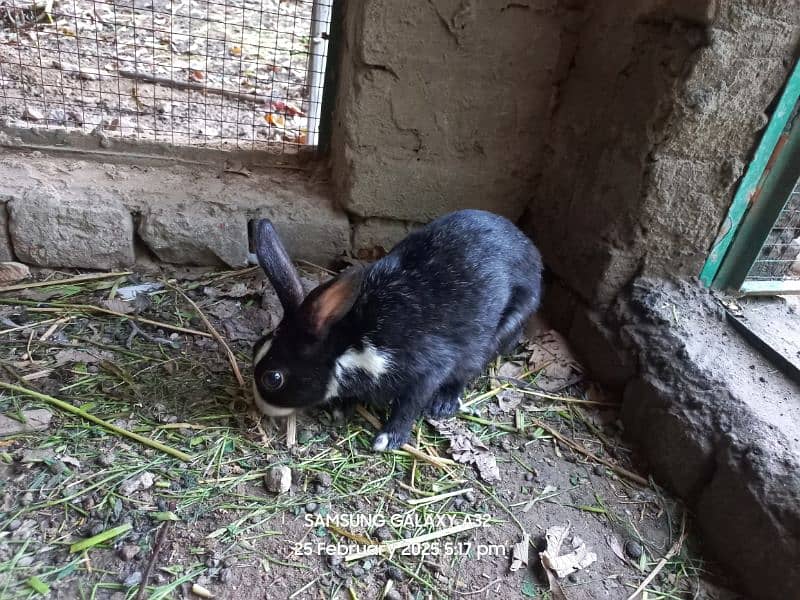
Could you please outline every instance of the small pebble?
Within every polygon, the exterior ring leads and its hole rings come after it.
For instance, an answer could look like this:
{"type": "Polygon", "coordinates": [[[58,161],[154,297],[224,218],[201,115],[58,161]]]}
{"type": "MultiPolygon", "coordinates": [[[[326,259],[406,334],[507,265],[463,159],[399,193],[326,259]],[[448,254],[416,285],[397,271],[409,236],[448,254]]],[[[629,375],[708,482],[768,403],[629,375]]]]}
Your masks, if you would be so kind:
{"type": "Polygon", "coordinates": [[[604,476],[605,474],[605,468],[603,465],[599,464],[595,464],[593,468],[593,471],[595,475],[600,476],[604,476]]]}
{"type": "Polygon", "coordinates": [[[22,116],[24,120],[33,121],[39,121],[44,118],[44,114],[38,109],[29,106],[25,108],[22,116]]]}
{"type": "Polygon", "coordinates": [[[308,513],[312,514],[316,512],[318,510],[319,506],[317,502],[308,502],[305,506],[305,511],[308,513]]]}
{"type": "Polygon", "coordinates": [[[308,444],[312,440],[314,436],[313,432],[306,430],[304,430],[298,433],[297,438],[298,443],[303,444],[308,444]]]}
{"type": "Polygon", "coordinates": [[[468,503],[473,504],[475,503],[476,499],[474,492],[470,490],[471,491],[467,491],[464,495],[464,498],[468,503]]]}
{"type": "Polygon", "coordinates": [[[335,554],[330,554],[328,557],[328,562],[331,567],[335,567],[341,564],[342,564],[343,560],[342,556],[339,554],[333,553],[335,554]]]}
{"type": "Polygon", "coordinates": [[[378,528],[374,531],[374,535],[378,540],[384,542],[389,541],[394,538],[391,532],[388,527],[384,525],[378,528]]]}
{"type": "Polygon", "coordinates": [[[97,535],[105,530],[105,526],[102,522],[98,522],[91,526],[90,532],[92,536],[97,535]]]}
{"type": "Polygon", "coordinates": [[[130,561],[138,555],[140,551],[140,547],[135,544],[125,544],[120,547],[118,553],[121,558],[126,561],[130,561]]]}
{"type": "Polygon", "coordinates": [[[357,565],[352,569],[352,573],[355,578],[360,578],[364,576],[365,575],[365,571],[362,567],[357,565]]]}
{"type": "Polygon", "coordinates": [[[27,492],[21,497],[20,502],[23,506],[27,506],[31,504],[33,501],[33,495],[31,492],[27,492]]]}
{"type": "Polygon", "coordinates": [[[577,583],[578,579],[576,575],[573,573],[568,575],[568,580],[572,583],[577,583]]]}
{"type": "Polygon", "coordinates": [[[385,600],[404,600],[402,594],[398,590],[393,588],[388,591],[385,596],[385,600]]]}
{"type": "Polygon", "coordinates": [[[327,473],[318,473],[315,478],[315,483],[319,486],[323,488],[329,488],[332,484],[332,476],[327,473]]]}
{"type": "Polygon", "coordinates": [[[21,527],[22,527],[22,523],[19,519],[15,519],[8,524],[8,527],[5,528],[9,530],[10,531],[15,531],[21,527]]]}
{"type": "Polygon", "coordinates": [[[205,566],[209,568],[215,568],[219,566],[220,562],[220,560],[213,557],[209,557],[205,562],[205,566]]]}
{"type": "Polygon", "coordinates": [[[529,482],[534,480],[535,478],[534,474],[529,472],[524,475],[525,480],[529,482]]]}
{"type": "Polygon", "coordinates": [[[391,566],[386,569],[385,575],[386,574],[387,579],[391,579],[397,582],[402,582],[405,578],[405,573],[395,566],[391,566]]]}
{"type": "Polygon", "coordinates": [[[233,577],[233,573],[232,569],[228,568],[222,568],[219,573],[219,578],[222,583],[227,583],[231,581],[233,577]]]}
{"type": "Polygon", "coordinates": [[[266,489],[273,493],[280,494],[288,492],[291,487],[292,477],[292,472],[290,468],[286,466],[274,466],[265,474],[264,479],[266,489]]]}
{"type": "Polygon", "coordinates": [[[624,549],[627,555],[631,558],[635,560],[640,558],[643,552],[643,548],[641,544],[637,541],[633,540],[627,540],[625,544],[624,549]]]}
{"type": "Polygon", "coordinates": [[[33,560],[34,560],[32,556],[23,556],[16,562],[17,566],[24,567],[30,566],[33,562],[33,560]]]}
{"type": "Polygon", "coordinates": [[[364,570],[368,572],[372,569],[373,565],[372,561],[368,559],[363,562],[362,566],[364,570]]]}
{"type": "Polygon", "coordinates": [[[128,587],[132,587],[138,585],[142,580],[142,573],[139,571],[135,571],[126,577],[122,584],[128,587]]]}

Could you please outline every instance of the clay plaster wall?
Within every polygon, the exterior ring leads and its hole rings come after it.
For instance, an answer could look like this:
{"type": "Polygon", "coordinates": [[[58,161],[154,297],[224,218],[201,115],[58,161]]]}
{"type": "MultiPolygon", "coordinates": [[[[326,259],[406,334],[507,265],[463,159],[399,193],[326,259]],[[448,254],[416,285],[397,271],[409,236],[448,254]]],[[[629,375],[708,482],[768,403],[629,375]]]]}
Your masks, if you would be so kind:
{"type": "Polygon", "coordinates": [[[732,0],[721,2],[707,0],[679,2],[619,2],[588,3],[570,68],[554,100],[545,158],[523,224],[535,235],[549,264],[563,284],[583,301],[595,307],[605,305],[636,273],[698,275],[739,179],[767,121],[767,113],[793,64],[800,32],[800,5],[796,2],[732,0]]]}
{"type": "Polygon", "coordinates": [[[540,167],[554,85],[567,66],[560,63],[564,25],[579,14],[553,0],[514,1],[432,0],[425,2],[378,2],[367,0],[347,0],[338,93],[334,118],[332,149],[333,170],[340,200],[348,211],[360,216],[423,221],[460,207],[487,208],[517,219],[528,203],[533,182],[540,167]]]}

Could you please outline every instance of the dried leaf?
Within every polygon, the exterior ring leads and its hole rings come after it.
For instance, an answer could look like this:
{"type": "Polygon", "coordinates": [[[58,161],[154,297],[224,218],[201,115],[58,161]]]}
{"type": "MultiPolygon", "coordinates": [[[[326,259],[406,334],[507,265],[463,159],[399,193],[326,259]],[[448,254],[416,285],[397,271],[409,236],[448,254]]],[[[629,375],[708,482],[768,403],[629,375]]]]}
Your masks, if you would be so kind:
{"type": "Polygon", "coordinates": [[[29,278],[31,274],[28,266],[18,262],[0,262],[0,284],[10,284],[29,278]]]}
{"type": "Polygon", "coordinates": [[[570,525],[564,526],[555,526],[548,528],[545,535],[546,539],[546,549],[540,553],[540,558],[544,567],[553,572],[559,579],[587,567],[597,560],[596,554],[589,551],[584,542],[576,536],[572,541],[573,550],[566,554],[559,554],[570,530],[570,525]]]}
{"type": "Polygon", "coordinates": [[[530,537],[528,533],[523,533],[522,540],[514,545],[512,552],[512,562],[509,568],[513,573],[518,570],[523,566],[527,566],[528,564],[529,551],[530,537]]]}
{"type": "Polygon", "coordinates": [[[553,392],[562,389],[567,385],[576,381],[582,370],[579,364],[575,359],[565,339],[556,330],[550,330],[536,337],[527,345],[531,353],[528,362],[530,369],[535,372],[541,371],[536,380],[536,385],[543,390],[553,392]]]}
{"type": "Polygon", "coordinates": [[[229,49],[230,56],[234,56],[238,57],[242,55],[242,48],[238,46],[234,46],[229,49]]]}
{"type": "Polygon", "coordinates": [[[52,415],[48,410],[43,409],[23,410],[24,422],[10,418],[0,413],[0,437],[45,430],[49,428],[52,415]]]}
{"type": "Polygon", "coordinates": [[[120,299],[115,298],[113,299],[108,299],[101,302],[102,306],[108,309],[118,313],[125,314],[129,314],[133,313],[135,309],[132,305],[125,301],[120,299]]]}
{"type": "Polygon", "coordinates": [[[447,422],[428,419],[429,423],[442,435],[450,441],[450,452],[454,461],[466,464],[474,464],[481,478],[488,482],[495,482],[501,479],[500,472],[495,458],[490,452],[488,447],[462,424],[456,421],[447,422]]]}
{"type": "Polygon", "coordinates": [[[55,356],[55,366],[61,366],[70,363],[84,363],[88,364],[100,362],[104,360],[110,360],[114,358],[113,353],[102,351],[90,351],[70,348],[59,351],[55,356]]]}
{"type": "Polygon", "coordinates": [[[266,122],[277,127],[281,127],[281,128],[285,126],[285,117],[279,114],[273,113],[269,113],[264,117],[266,122]]]}
{"type": "Polygon", "coordinates": [[[505,389],[498,393],[497,398],[498,405],[501,411],[506,412],[510,412],[517,408],[523,399],[523,394],[516,390],[512,389],[505,389]]]}
{"type": "Polygon", "coordinates": [[[230,160],[225,162],[224,172],[229,173],[239,174],[248,177],[252,176],[252,172],[240,161],[230,160]]]}
{"type": "Polygon", "coordinates": [[[144,284],[139,284],[121,287],[116,290],[117,295],[124,301],[131,301],[143,294],[161,289],[163,285],[159,283],[142,283],[144,284]]]}
{"type": "Polygon", "coordinates": [[[203,71],[192,69],[194,70],[190,70],[190,78],[195,80],[196,81],[202,81],[205,79],[205,75],[203,71]]]}
{"type": "Polygon", "coordinates": [[[625,555],[623,545],[621,541],[617,536],[611,535],[607,535],[606,540],[613,553],[621,560],[626,563],[628,562],[625,555]]]}
{"type": "MultiPolygon", "coordinates": [[[[495,374],[497,377],[506,378],[511,378],[515,379],[520,377],[524,372],[525,370],[523,366],[514,362],[509,361],[502,364],[497,370],[495,374]]],[[[491,378],[491,387],[498,387],[509,382],[502,379],[491,378]]]]}

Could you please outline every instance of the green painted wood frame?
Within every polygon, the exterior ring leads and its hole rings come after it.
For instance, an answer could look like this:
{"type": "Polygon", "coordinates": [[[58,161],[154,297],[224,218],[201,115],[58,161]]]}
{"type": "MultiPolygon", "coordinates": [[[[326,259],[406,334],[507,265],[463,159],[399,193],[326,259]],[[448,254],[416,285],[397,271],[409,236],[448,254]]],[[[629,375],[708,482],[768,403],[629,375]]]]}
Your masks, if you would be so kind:
{"type": "Polygon", "coordinates": [[[745,279],[780,211],[786,202],[791,187],[797,179],[800,156],[800,127],[794,127],[795,109],[800,99],[800,62],[798,62],[789,77],[768,125],[740,183],[723,224],[700,274],[700,279],[705,285],[720,289],[731,289],[753,294],[772,294],[790,291],[793,282],[787,282],[753,285],[756,281],[745,284],[745,279]],[[794,179],[786,190],[787,182],[793,174],[794,179]]]}

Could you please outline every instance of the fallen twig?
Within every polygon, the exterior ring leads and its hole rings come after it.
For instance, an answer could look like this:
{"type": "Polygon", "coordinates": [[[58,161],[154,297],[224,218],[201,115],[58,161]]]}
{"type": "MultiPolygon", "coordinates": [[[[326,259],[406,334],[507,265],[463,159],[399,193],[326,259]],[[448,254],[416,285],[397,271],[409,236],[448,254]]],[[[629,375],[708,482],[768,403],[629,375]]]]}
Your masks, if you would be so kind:
{"type": "Polygon", "coordinates": [[[93,305],[85,304],[72,304],[56,302],[46,302],[28,301],[17,299],[0,299],[0,304],[7,304],[29,306],[28,312],[35,313],[56,313],[63,312],[67,310],[84,311],[88,311],[111,315],[119,318],[131,320],[161,328],[187,334],[205,337],[213,337],[211,334],[193,329],[173,325],[111,310],[93,305]],[[43,304],[50,305],[45,307],[39,306],[43,304]]]}
{"type": "Polygon", "coordinates": [[[425,505],[456,496],[458,496],[473,491],[471,487],[458,490],[452,491],[432,496],[415,499],[410,499],[406,501],[409,505],[415,506],[418,505],[425,505]]]}
{"type": "Polygon", "coordinates": [[[240,387],[244,388],[246,384],[238,366],[235,355],[220,334],[214,327],[197,304],[185,293],[179,288],[168,283],[166,285],[181,295],[185,300],[189,302],[198,314],[211,335],[224,349],[232,368],[234,374],[240,387]]]}
{"type": "Polygon", "coordinates": [[[201,83],[188,81],[184,82],[169,78],[143,73],[136,71],[118,70],[119,75],[126,78],[179,89],[186,89],[200,92],[213,94],[256,103],[261,103],[267,106],[271,106],[271,101],[270,97],[253,93],[237,92],[218,87],[208,86],[201,83]]]}
{"type": "Polygon", "coordinates": [[[650,485],[648,480],[606,459],[597,456],[580,444],[566,437],[539,419],[531,418],[531,424],[541,428],[557,440],[594,461],[599,462],[618,474],[639,484],[646,487],[650,485]]]}
{"type": "MultiPolygon", "coordinates": [[[[401,447],[402,450],[421,460],[423,460],[437,467],[444,469],[448,466],[452,466],[457,464],[453,461],[445,458],[435,457],[420,450],[408,444],[403,444],[401,447]]],[[[380,430],[381,426],[379,421],[362,406],[359,405],[355,408],[359,415],[372,425],[376,430],[380,430]]]]}
{"type": "Polygon", "coordinates": [[[682,517],[681,528],[681,532],[677,540],[664,556],[638,587],[626,600],[636,600],[643,592],[649,584],[666,565],[672,557],[676,555],[680,550],[687,535],[686,528],[686,514],[684,513],[682,517]]]}
{"type": "Polygon", "coordinates": [[[0,293],[23,290],[26,289],[44,287],[77,283],[130,275],[131,271],[123,272],[100,273],[80,275],[73,277],[64,279],[16,284],[4,287],[0,287],[0,293]]]}
{"type": "Polygon", "coordinates": [[[166,537],[166,534],[171,524],[171,521],[164,521],[160,527],[157,534],[153,545],[152,552],[145,571],[140,582],[136,600],[143,600],[146,596],[146,589],[162,546],[166,537]]]}
{"type": "Polygon", "coordinates": [[[185,462],[191,462],[192,456],[154,440],[145,437],[118,427],[66,402],[45,394],[20,386],[0,381],[0,387],[38,399],[70,413],[102,426],[112,432],[129,438],[149,447],[163,452],[185,462]]]}
{"type": "Polygon", "coordinates": [[[427,534],[415,537],[388,542],[370,547],[364,551],[350,554],[345,557],[345,562],[349,562],[361,559],[370,556],[381,554],[388,552],[392,553],[399,549],[463,532],[482,526],[481,523],[476,522],[474,523],[465,523],[427,534]]]}

